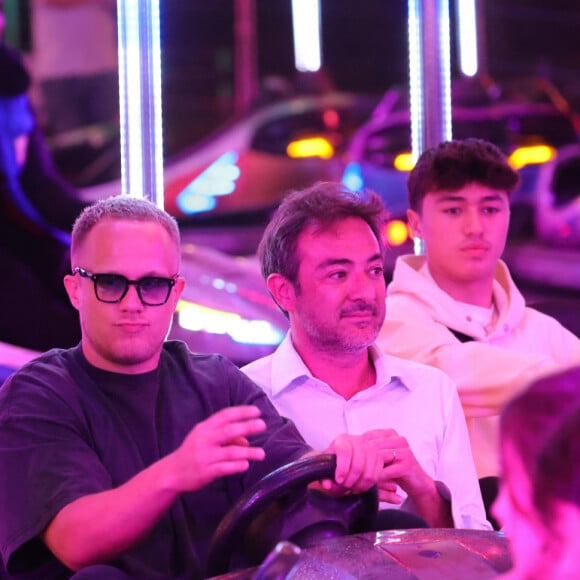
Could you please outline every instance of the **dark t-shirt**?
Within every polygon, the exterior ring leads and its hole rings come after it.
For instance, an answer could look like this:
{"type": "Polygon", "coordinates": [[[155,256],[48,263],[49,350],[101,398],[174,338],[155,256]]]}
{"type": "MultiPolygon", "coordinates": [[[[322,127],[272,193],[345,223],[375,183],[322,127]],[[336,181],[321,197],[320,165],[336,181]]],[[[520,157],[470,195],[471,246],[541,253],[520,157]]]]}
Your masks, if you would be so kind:
{"type": "Polygon", "coordinates": [[[262,462],[252,462],[248,472],[219,479],[198,491],[183,494],[147,537],[113,564],[139,578],[195,578],[201,575],[209,540],[227,510],[245,490],[274,469],[303,455],[309,449],[292,423],[280,417],[263,392],[232,364],[219,355],[193,355],[182,342],[171,341],[165,343],[158,370],[140,375],[121,375],[96,369],[86,362],[79,347],[68,350],[52,350],[21,369],[0,390],[0,551],[5,565],[14,578],[67,578],[71,573],[54,558],[37,537],[62,508],[79,497],[119,486],[158,459],[175,450],[194,426],[220,409],[241,404],[253,404],[259,407],[268,426],[267,431],[252,438],[251,443],[265,448],[267,458],[262,462]]]}

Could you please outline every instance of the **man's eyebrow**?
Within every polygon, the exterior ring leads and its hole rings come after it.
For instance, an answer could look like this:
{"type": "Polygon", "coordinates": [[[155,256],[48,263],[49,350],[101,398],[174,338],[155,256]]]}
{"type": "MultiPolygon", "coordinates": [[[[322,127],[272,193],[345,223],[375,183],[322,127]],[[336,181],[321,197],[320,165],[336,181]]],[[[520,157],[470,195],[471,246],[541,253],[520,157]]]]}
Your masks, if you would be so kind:
{"type": "Polygon", "coordinates": [[[466,200],[465,196],[462,196],[458,194],[445,194],[443,195],[438,195],[436,198],[435,203],[457,202],[461,202],[466,201],[466,200]]]}
{"type": "MultiPolygon", "coordinates": [[[[463,202],[468,201],[466,197],[459,194],[454,194],[450,193],[450,194],[439,195],[437,198],[435,203],[458,202],[463,202]]],[[[503,198],[500,193],[495,193],[491,194],[488,194],[477,200],[478,203],[485,202],[502,200],[503,198]]]]}
{"type": "Polygon", "coordinates": [[[343,258],[328,258],[316,266],[317,270],[327,269],[326,268],[338,265],[349,265],[353,263],[353,261],[349,259],[343,258]]]}
{"type": "MultiPolygon", "coordinates": [[[[316,266],[316,270],[323,270],[327,268],[339,265],[340,266],[346,266],[354,264],[353,260],[345,258],[328,258],[316,266]]],[[[381,263],[383,259],[382,254],[378,252],[367,259],[367,263],[371,263],[377,261],[381,261],[381,263]]]]}

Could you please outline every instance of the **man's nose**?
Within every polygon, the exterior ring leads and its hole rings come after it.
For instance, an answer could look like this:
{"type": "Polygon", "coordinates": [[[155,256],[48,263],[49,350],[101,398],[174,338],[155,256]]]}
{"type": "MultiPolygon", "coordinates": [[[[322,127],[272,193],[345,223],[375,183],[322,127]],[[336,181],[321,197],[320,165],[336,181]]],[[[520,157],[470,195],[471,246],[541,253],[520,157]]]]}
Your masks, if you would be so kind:
{"type": "Polygon", "coordinates": [[[369,297],[374,295],[375,291],[374,285],[367,272],[361,272],[356,274],[352,278],[351,293],[357,297],[369,297]]]}
{"type": "Polygon", "coordinates": [[[469,233],[478,233],[482,231],[482,222],[480,213],[477,209],[473,208],[466,211],[465,214],[464,225],[464,229],[469,233]]]}
{"type": "Polygon", "coordinates": [[[121,305],[125,308],[137,309],[141,309],[143,306],[143,304],[138,293],[137,286],[133,284],[129,284],[128,289],[125,295],[121,301],[121,305]]]}

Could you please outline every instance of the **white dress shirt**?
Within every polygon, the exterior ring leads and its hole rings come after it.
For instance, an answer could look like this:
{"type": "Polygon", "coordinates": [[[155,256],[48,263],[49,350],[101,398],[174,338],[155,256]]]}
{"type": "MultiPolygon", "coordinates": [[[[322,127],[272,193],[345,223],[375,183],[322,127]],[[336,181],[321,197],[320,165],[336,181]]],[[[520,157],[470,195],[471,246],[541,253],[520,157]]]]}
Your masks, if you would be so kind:
{"type": "MultiPolygon", "coordinates": [[[[449,491],[454,524],[456,528],[491,529],[491,525],[487,522],[470,447],[465,420],[455,385],[442,371],[429,366],[383,354],[375,344],[369,348],[376,372],[376,384],[359,392],[347,401],[324,382],[314,378],[294,348],[289,333],[274,353],[245,366],[241,369],[265,391],[281,415],[292,419],[308,443],[315,449],[325,449],[337,435],[342,433],[361,434],[369,430],[391,428],[406,439],[418,462],[431,478],[444,484],[449,491]]],[[[396,508],[401,506],[384,503],[381,507],[396,508]]]]}

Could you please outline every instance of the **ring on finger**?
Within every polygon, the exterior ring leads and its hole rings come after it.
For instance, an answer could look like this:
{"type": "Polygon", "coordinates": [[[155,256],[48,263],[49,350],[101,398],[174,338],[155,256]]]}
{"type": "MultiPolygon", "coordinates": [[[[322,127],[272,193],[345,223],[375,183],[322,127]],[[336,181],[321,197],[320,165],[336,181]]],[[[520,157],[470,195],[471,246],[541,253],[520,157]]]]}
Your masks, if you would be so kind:
{"type": "Polygon", "coordinates": [[[392,449],[393,459],[392,457],[392,462],[393,464],[396,460],[397,456],[396,449],[392,449]]]}

